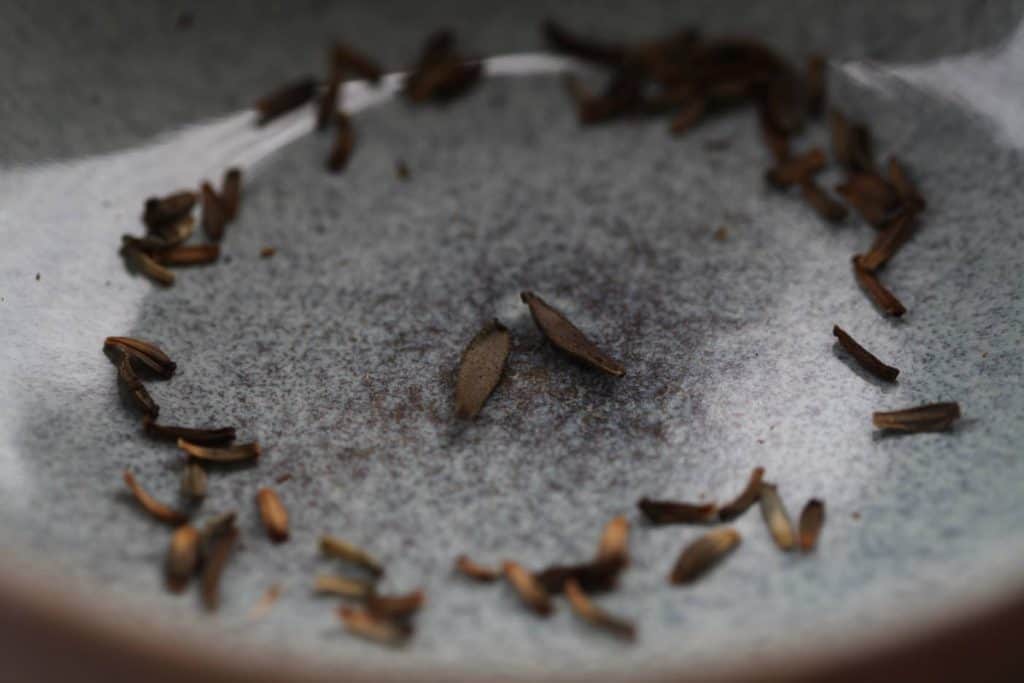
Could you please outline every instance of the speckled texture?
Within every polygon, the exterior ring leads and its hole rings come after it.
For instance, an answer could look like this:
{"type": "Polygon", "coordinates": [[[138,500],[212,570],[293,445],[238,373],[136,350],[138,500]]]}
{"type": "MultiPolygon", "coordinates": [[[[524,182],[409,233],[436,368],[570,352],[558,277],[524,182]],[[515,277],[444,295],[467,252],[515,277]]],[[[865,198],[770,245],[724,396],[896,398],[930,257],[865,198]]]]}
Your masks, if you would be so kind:
{"type": "MultiPolygon", "coordinates": [[[[854,284],[848,257],[869,243],[874,231],[856,221],[829,228],[797,201],[766,189],[760,177],[767,160],[748,110],[716,119],[677,141],[660,121],[577,129],[556,78],[498,79],[449,107],[414,110],[396,102],[357,115],[357,152],[344,176],[321,172],[328,139],[305,135],[247,173],[240,221],[228,227],[223,264],[180,272],[177,286],[164,292],[124,273],[114,252],[120,232],[135,230],[143,196],[218,175],[254,136],[245,116],[229,116],[153,139],[153,133],[237,108],[259,83],[293,73],[298,62],[263,69],[269,55],[206,65],[195,53],[168,69],[195,82],[162,111],[143,89],[141,104],[76,118],[65,132],[41,134],[42,91],[2,100],[16,135],[0,174],[0,227],[10,248],[0,255],[0,360],[9,384],[0,447],[0,546],[116,601],[126,613],[226,633],[228,642],[269,643],[297,656],[394,668],[422,664],[523,671],[656,667],[806,649],[809,635],[831,643],[972,599],[1020,575],[1016,564],[1024,545],[1021,342],[1024,324],[1020,271],[1024,242],[1020,151],[1003,147],[985,122],[903,82],[880,90],[833,73],[837,99],[852,115],[871,119],[881,152],[905,157],[930,203],[924,227],[884,273],[910,311],[900,322],[882,319],[854,284]],[[114,369],[99,350],[104,335],[125,333],[158,340],[180,365],[174,380],[150,385],[168,420],[194,426],[232,424],[265,446],[258,467],[212,473],[203,513],[239,508],[244,541],[227,574],[221,615],[200,618],[197,598],[165,595],[158,572],[167,534],[120,495],[119,472],[130,465],[153,492],[173,501],[181,462],[173,447],[145,441],[117,394],[114,369]],[[645,527],[632,508],[639,496],[729,499],[741,489],[753,465],[764,466],[794,515],[811,495],[828,503],[828,521],[815,557],[785,556],[775,549],[756,510],[736,522],[745,542],[727,562],[693,588],[669,588],[664,580],[679,549],[702,530],[645,527]],[[461,551],[488,562],[509,556],[533,566],[591,555],[603,522],[621,512],[634,519],[633,561],[620,590],[601,603],[639,621],[640,643],[622,647],[578,624],[564,603],[548,623],[524,613],[506,587],[475,587],[450,575],[450,562],[461,551]],[[317,557],[315,539],[325,531],[365,544],[388,563],[388,589],[426,588],[430,598],[409,653],[374,649],[342,634],[328,601],[310,595],[311,576],[334,565],[317,557]],[[451,420],[454,369],[462,348],[483,323],[497,315],[514,338],[507,374],[475,424],[451,420]],[[625,379],[608,378],[566,361],[542,341],[518,295],[526,287],[542,295],[628,368],[625,379]],[[960,400],[965,416],[953,433],[882,438],[871,429],[870,412],[941,400],[960,400]],[[837,353],[831,331],[835,322],[902,373],[893,387],[872,382],[837,353]],[[257,489],[288,473],[278,490],[292,517],[292,539],[275,547],[261,531],[253,500],[257,489]],[[244,616],[269,584],[281,581],[286,592],[267,619],[243,626],[244,616]],[[27,167],[19,162],[67,154],[76,160],[27,167]],[[394,177],[399,157],[413,174],[407,183],[394,177]],[[278,247],[270,260],[257,255],[264,244],[278,247]]],[[[869,11],[836,32],[854,3],[811,3],[820,19],[801,30],[770,22],[769,10],[709,10],[705,26],[765,29],[787,48],[832,45],[843,58],[920,59],[990,44],[1013,28],[1016,5],[920,2],[892,5],[898,15],[879,32],[869,11]],[[942,15],[927,31],[904,31],[901,22],[942,15]]],[[[512,27],[468,13],[469,45],[511,50],[535,48],[530,11],[507,10],[512,27]]],[[[658,3],[621,21],[624,34],[660,29],[671,3],[658,3]]],[[[70,47],[103,63],[117,54],[97,24],[70,47]]],[[[202,54],[245,55],[238,37],[199,34],[202,54]]],[[[281,44],[326,33],[312,15],[284,25],[281,44]]],[[[412,52],[409,27],[375,45],[390,61],[412,52]]],[[[121,26],[171,21],[170,11],[123,10],[121,26]]],[[[356,12],[377,31],[411,7],[356,12]]],[[[70,92],[107,83],[85,67],[70,92]]],[[[113,81],[109,95],[127,105],[131,88],[113,81]]],[[[596,8],[580,24],[610,25],[596,8]]],[[[12,10],[39,23],[43,9],[12,10]]]]}

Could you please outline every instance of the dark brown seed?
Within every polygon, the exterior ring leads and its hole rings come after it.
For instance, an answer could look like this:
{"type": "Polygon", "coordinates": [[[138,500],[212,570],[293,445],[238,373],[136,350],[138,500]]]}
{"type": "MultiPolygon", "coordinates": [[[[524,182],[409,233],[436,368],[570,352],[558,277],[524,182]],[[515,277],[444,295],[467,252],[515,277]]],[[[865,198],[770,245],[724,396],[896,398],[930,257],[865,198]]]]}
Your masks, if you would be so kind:
{"type": "Polygon", "coordinates": [[[396,163],[396,176],[401,180],[409,180],[411,175],[410,170],[406,163],[402,160],[398,160],[396,163]]]}
{"type": "Polygon", "coordinates": [[[238,529],[232,526],[217,536],[211,541],[208,552],[204,558],[204,565],[201,580],[201,596],[204,607],[211,612],[219,608],[220,596],[220,581],[224,569],[239,535],[238,529]]]}
{"type": "Polygon", "coordinates": [[[889,290],[885,288],[874,273],[863,267],[860,255],[855,255],[852,260],[854,273],[858,283],[879,308],[886,314],[898,317],[903,315],[906,311],[905,307],[889,290]]]}
{"type": "Polygon", "coordinates": [[[926,203],[916,186],[911,180],[908,173],[896,157],[890,157],[888,164],[888,173],[889,181],[897,191],[902,201],[915,211],[920,211],[926,208],[926,203]]]}
{"type": "Polygon", "coordinates": [[[367,599],[373,592],[373,583],[336,575],[320,575],[315,580],[314,591],[320,594],[327,594],[356,599],[367,599]]]}
{"type": "Polygon", "coordinates": [[[269,488],[261,488],[258,492],[256,498],[261,520],[270,538],[275,542],[282,542],[288,539],[289,533],[289,519],[287,511],[280,499],[274,490],[269,488]]]}
{"type": "Polygon", "coordinates": [[[873,417],[874,426],[878,429],[908,432],[944,431],[950,428],[955,420],[959,419],[961,415],[958,403],[951,402],[924,405],[904,410],[888,412],[874,412],[873,417]]]}
{"type": "Polygon", "coordinates": [[[446,60],[430,66],[419,73],[414,86],[406,89],[406,95],[412,102],[423,102],[428,100],[445,101],[453,99],[467,91],[478,82],[483,72],[482,63],[465,61],[458,57],[453,57],[446,60]]]}
{"type": "Polygon", "coordinates": [[[596,605],[590,600],[577,581],[570,579],[565,584],[564,591],[572,609],[578,616],[592,625],[618,637],[631,641],[635,639],[636,631],[634,624],[627,620],[610,614],[596,605]]]}
{"type": "Polygon", "coordinates": [[[342,43],[335,43],[332,52],[332,59],[335,66],[344,71],[351,71],[374,83],[378,83],[383,75],[383,69],[375,62],[367,56],[347,45],[342,43]]]}
{"type": "Polygon", "coordinates": [[[455,413],[458,418],[473,418],[477,416],[486,401],[501,380],[511,343],[511,338],[507,328],[497,320],[493,320],[477,333],[463,352],[459,365],[455,391],[455,413]]]}
{"type": "Polygon", "coordinates": [[[222,183],[220,198],[222,202],[227,220],[232,222],[237,217],[240,206],[241,196],[241,185],[242,177],[241,170],[237,168],[230,168],[225,173],[222,183]]]}
{"type": "MultiPolygon", "coordinates": [[[[128,356],[132,363],[132,367],[135,368],[140,364],[149,371],[158,376],[167,379],[173,374],[173,368],[162,365],[149,356],[131,347],[115,343],[107,343],[104,347],[114,349],[124,356],[128,356]]],[[[144,415],[144,420],[148,417],[144,415]]]]}
{"type": "Polygon", "coordinates": [[[625,369],[621,364],[604,353],[594,344],[562,314],[533,293],[525,291],[521,293],[521,300],[528,305],[535,324],[553,345],[571,356],[613,376],[620,377],[625,374],[625,369]]]}
{"type": "Polygon", "coordinates": [[[760,505],[763,518],[777,546],[784,551],[790,551],[795,547],[796,539],[791,520],[777,491],[777,486],[763,481],[761,485],[760,498],[760,505]]]}
{"type": "Polygon", "coordinates": [[[518,563],[506,560],[503,564],[503,572],[507,581],[516,591],[523,603],[538,615],[546,617],[552,613],[553,607],[548,593],[535,576],[518,563]]]}
{"type": "Polygon", "coordinates": [[[626,566],[629,561],[628,547],[630,526],[627,517],[619,515],[615,517],[608,522],[603,529],[595,559],[598,563],[613,562],[626,566]]]}
{"type": "Polygon", "coordinates": [[[204,244],[200,245],[193,245],[179,246],[157,252],[154,257],[160,265],[173,266],[203,265],[216,262],[220,254],[220,248],[218,244],[204,244]]]}
{"type": "Polygon", "coordinates": [[[286,84],[271,92],[258,100],[255,105],[258,114],[257,125],[261,126],[303,105],[312,100],[316,93],[317,85],[316,80],[311,77],[306,77],[291,83],[286,84]]]}
{"type": "Polygon", "coordinates": [[[620,66],[624,64],[627,58],[628,50],[624,45],[606,44],[576,36],[557,23],[549,20],[543,24],[543,32],[547,41],[556,51],[572,55],[586,61],[594,62],[606,66],[620,66]]]}
{"type": "Polygon", "coordinates": [[[366,569],[375,576],[383,575],[384,570],[380,562],[366,551],[340,538],[325,535],[320,538],[320,549],[323,554],[340,559],[366,569]]]}
{"type": "Polygon", "coordinates": [[[181,487],[182,494],[191,498],[196,499],[205,497],[207,490],[207,475],[204,468],[196,461],[190,459],[185,465],[182,476],[181,487]]]}
{"type": "Polygon", "coordinates": [[[132,355],[133,359],[147,358],[146,366],[156,369],[157,373],[168,377],[172,375],[176,369],[176,365],[167,354],[154,344],[141,340],[128,337],[112,336],[105,339],[104,346],[117,348],[132,355]]]}
{"type": "Polygon", "coordinates": [[[157,229],[169,223],[173,223],[186,216],[193,208],[197,200],[197,196],[195,192],[188,190],[183,190],[161,198],[151,197],[146,200],[144,205],[143,222],[151,229],[157,229]]]}
{"type": "Polygon", "coordinates": [[[189,214],[177,220],[164,224],[156,229],[150,231],[145,240],[150,243],[137,245],[144,251],[151,249],[159,250],[177,246],[185,242],[193,235],[196,224],[195,218],[189,214]]]}
{"type": "Polygon", "coordinates": [[[799,525],[800,547],[803,552],[811,552],[815,547],[825,520],[825,506],[823,502],[817,499],[811,499],[805,506],[800,516],[799,525]]]}
{"type": "Polygon", "coordinates": [[[894,188],[877,174],[857,172],[850,174],[845,182],[836,186],[836,192],[842,196],[850,205],[854,207],[869,224],[876,227],[881,227],[885,224],[886,220],[898,206],[899,197],[894,188]]]}
{"type": "Polygon", "coordinates": [[[619,575],[626,565],[626,558],[616,557],[607,559],[597,559],[584,563],[572,565],[553,565],[536,574],[535,578],[548,593],[555,594],[562,591],[565,581],[571,578],[577,580],[583,589],[590,593],[604,592],[614,589],[617,583],[619,575]]]}
{"type": "Polygon", "coordinates": [[[325,131],[335,120],[335,116],[340,107],[339,96],[344,72],[342,68],[336,65],[332,65],[329,79],[325,89],[318,99],[316,129],[325,131]]]}
{"type": "Polygon", "coordinates": [[[337,131],[335,141],[327,163],[327,168],[332,172],[340,172],[347,165],[355,143],[355,133],[350,119],[344,112],[338,111],[335,116],[337,131]]]}
{"type": "Polygon", "coordinates": [[[653,500],[645,497],[638,501],[637,506],[647,519],[653,524],[659,525],[676,524],[701,524],[715,522],[718,517],[717,506],[713,503],[705,503],[695,504],[673,501],[653,500]]]}
{"type": "Polygon", "coordinates": [[[179,437],[177,443],[179,448],[190,456],[204,461],[220,463],[233,463],[259,457],[261,453],[261,449],[258,443],[254,442],[224,447],[207,447],[196,444],[179,437]]]}
{"type": "Polygon", "coordinates": [[[202,212],[202,226],[205,234],[212,241],[218,242],[223,238],[224,230],[227,220],[227,215],[223,202],[209,182],[203,182],[201,186],[202,212]]]}
{"type": "Polygon", "coordinates": [[[131,363],[131,356],[124,352],[118,364],[118,377],[127,390],[144,414],[155,418],[159,412],[159,407],[154,401],[148,391],[141,382],[135,372],[131,363]]]}
{"type": "Polygon", "coordinates": [[[735,499],[718,510],[718,516],[723,521],[729,521],[745,513],[750,506],[757,502],[760,496],[760,490],[764,472],[764,467],[756,467],[752,471],[746,487],[735,499]]]}
{"type": "Polygon", "coordinates": [[[824,152],[819,148],[813,148],[809,151],[791,158],[778,164],[773,168],[766,172],[765,178],[768,183],[777,188],[784,189],[808,180],[825,168],[826,160],[824,152]]]}
{"type": "Polygon", "coordinates": [[[146,512],[159,521],[175,527],[185,524],[188,520],[188,516],[158,501],[139,485],[131,471],[126,469],[123,473],[123,479],[135,498],[146,512]]]}
{"type": "Polygon", "coordinates": [[[910,208],[904,208],[886,221],[879,232],[867,253],[861,257],[860,264],[866,270],[874,272],[885,264],[912,235],[916,227],[916,212],[910,208]]]}
{"type": "Polygon", "coordinates": [[[166,561],[166,583],[169,590],[178,594],[184,589],[198,567],[200,554],[200,534],[194,527],[186,524],[177,528],[172,534],[166,561]]]}
{"type": "Polygon", "coordinates": [[[395,646],[404,644],[412,635],[412,629],[408,624],[376,618],[367,611],[362,609],[356,609],[343,606],[338,608],[337,613],[342,620],[348,632],[374,642],[386,645],[395,646]]]}
{"type": "Polygon", "coordinates": [[[687,584],[693,582],[714,566],[734,549],[741,541],[741,535],[733,528],[720,528],[708,532],[683,549],[669,576],[669,582],[673,584],[687,584]]]}
{"type": "Polygon", "coordinates": [[[231,427],[221,428],[190,428],[158,424],[151,418],[144,416],[143,421],[143,427],[146,434],[155,438],[176,441],[181,438],[190,443],[211,446],[228,444],[234,440],[236,435],[235,428],[231,427]]]}
{"type": "Polygon", "coordinates": [[[895,382],[900,370],[885,364],[863,347],[839,326],[835,325],[832,332],[841,345],[857,362],[863,368],[880,379],[890,382],[895,382]]]}
{"type": "Polygon", "coordinates": [[[137,247],[127,245],[122,247],[121,252],[132,269],[141,273],[160,285],[169,286],[175,282],[175,274],[162,266],[150,256],[137,247]]]}
{"type": "Polygon", "coordinates": [[[419,611],[425,601],[425,594],[421,589],[405,595],[391,596],[385,596],[372,592],[368,597],[366,603],[366,609],[375,618],[387,620],[400,620],[407,619],[419,611]]]}
{"type": "Polygon", "coordinates": [[[851,123],[839,112],[833,109],[829,113],[829,123],[831,131],[833,154],[837,162],[846,169],[853,172],[875,172],[875,165],[872,152],[870,133],[866,127],[860,124],[851,123]]]}
{"type": "Polygon", "coordinates": [[[261,248],[259,254],[261,258],[269,258],[275,255],[277,250],[273,247],[266,246],[261,248]]]}
{"type": "Polygon", "coordinates": [[[673,119],[670,125],[670,132],[675,135],[681,135],[687,132],[697,125],[704,117],[708,109],[708,100],[703,97],[692,99],[681,108],[673,119]]]}
{"type": "Polygon", "coordinates": [[[454,570],[465,576],[476,581],[483,582],[492,582],[500,578],[501,574],[498,569],[478,564],[465,555],[459,555],[456,559],[454,565],[454,570]]]}
{"type": "Polygon", "coordinates": [[[821,115],[825,108],[826,96],[826,75],[827,61],[822,55],[813,55],[807,59],[806,75],[807,107],[808,114],[816,117],[821,115]]]}
{"type": "Polygon", "coordinates": [[[845,219],[848,213],[846,206],[832,197],[814,181],[808,180],[800,183],[802,199],[810,206],[824,219],[830,222],[839,222],[845,219]]]}

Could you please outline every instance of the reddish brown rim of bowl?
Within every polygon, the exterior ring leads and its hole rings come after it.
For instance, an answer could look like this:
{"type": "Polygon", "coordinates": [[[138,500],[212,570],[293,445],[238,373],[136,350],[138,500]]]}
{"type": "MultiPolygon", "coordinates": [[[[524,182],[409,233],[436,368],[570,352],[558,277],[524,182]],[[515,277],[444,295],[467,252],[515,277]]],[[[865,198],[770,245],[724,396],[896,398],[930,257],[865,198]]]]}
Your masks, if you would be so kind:
{"type": "MultiPolygon", "coordinates": [[[[190,634],[183,635],[158,624],[145,631],[108,613],[96,614],[81,597],[68,590],[43,587],[40,582],[0,568],[0,637],[4,680],[45,681],[92,680],[158,683],[199,679],[207,683],[280,683],[288,681],[420,681],[435,680],[477,682],[538,680],[538,676],[495,675],[487,672],[444,671],[434,668],[375,671],[360,665],[342,668],[284,658],[277,652],[233,657],[190,634]]],[[[674,669],[633,675],[627,680],[659,682],[710,681],[732,682],[759,680],[787,682],[860,683],[879,680],[916,681],[997,681],[1024,680],[1024,655],[1020,652],[1024,631],[1024,590],[1018,590],[996,604],[907,633],[901,632],[842,650],[827,650],[794,658],[768,657],[710,669],[674,669]]],[[[607,675],[559,676],[557,680],[616,681],[624,680],[622,672],[607,675]]]]}

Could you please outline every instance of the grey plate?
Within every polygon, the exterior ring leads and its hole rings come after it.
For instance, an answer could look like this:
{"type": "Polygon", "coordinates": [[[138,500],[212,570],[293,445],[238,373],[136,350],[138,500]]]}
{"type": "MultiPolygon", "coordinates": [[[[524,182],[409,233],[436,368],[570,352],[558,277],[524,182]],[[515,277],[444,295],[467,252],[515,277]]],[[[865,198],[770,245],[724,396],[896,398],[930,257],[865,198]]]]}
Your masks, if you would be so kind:
{"type": "MultiPolygon", "coordinates": [[[[578,129],[557,77],[497,77],[450,107],[414,109],[357,86],[349,92],[360,142],[350,168],[339,178],[321,170],[329,139],[310,133],[307,112],[256,131],[245,108],[255,92],[319,65],[328,37],[341,34],[396,65],[410,61],[424,32],[449,18],[479,54],[535,52],[541,5],[443,4],[439,7],[298,6],[280,15],[259,6],[204,5],[190,30],[174,31],[174,11],[160,3],[112,6],[100,17],[85,9],[7,6],[0,22],[8,74],[0,88],[0,124],[6,135],[0,169],[0,366],[5,389],[0,412],[0,563],[59,579],[127,618],[223,634],[225,648],[266,644],[325,665],[353,661],[391,670],[421,665],[522,672],[662,668],[798,653],[959,610],[1020,583],[1019,555],[1024,548],[1021,340],[1024,335],[1020,169],[1020,41],[1009,36],[1020,14],[1017,3],[786,3],[797,19],[782,21],[769,3],[680,3],[559,5],[558,14],[585,28],[631,38],[686,23],[765,36],[795,57],[819,49],[837,58],[830,75],[835,103],[873,126],[881,156],[896,153],[910,164],[930,202],[923,228],[885,273],[910,311],[899,323],[882,318],[852,281],[848,259],[873,239],[865,224],[826,227],[795,200],[766,190],[760,178],[767,161],[749,110],[713,119],[681,140],[668,137],[664,120],[578,129]],[[203,513],[240,509],[244,544],[227,572],[222,612],[201,617],[197,598],[166,595],[159,571],[168,535],[124,499],[119,473],[130,466],[160,498],[175,499],[181,461],[174,448],[147,441],[117,395],[114,369],[99,349],[108,333],[158,340],[180,363],[173,381],[150,385],[169,422],[233,426],[266,447],[258,467],[214,474],[203,513]],[[756,510],[736,522],[745,542],[727,563],[693,588],[671,589],[664,579],[678,550],[702,530],[645,527],[632,508],[638,496],[729,499],[756,465],[763,465],[795,515],[812,495],[828,502],[828,522],[817,554],[787,557],[773,547],[756,510]],[[547,623],[526,614],[506,587],[474,587],[450,575],[451,560],[462,551],[488,562],[511,556],[531,566],[589,556],[603,522],[621,512],[634,520],[633,563],[606,607],[637,619],[641,636],[634,647],[617,645],[576,622],[564,603],[547,623]],[[229,228],[222,264],[179,272],[176,286],[163,292],[125,272],[115,250],[121,233],[138,231],[142,198],[218,176],[231,163],[246,167],[242,217],[229,228]],[[329,601],[311,596],[311,577],[334,566],[316,555],[316,537],[330,531],[366,545],[387,561],[389,591],[424,586],[430,598],[413,644],[403,653],[370,648],[342,632],[329,601]],[[507,376],[475,424],[461,427],[451,419],[452,373],[462,347],[484,322],[497,315],[515,337],[507,376]],[[541,340],[517,294],[526,287],[546,297],[628,366],[625,379],[607,379],[565,361],[541,340]],[[871,429],[871,412],[956,399],[966,415],[952,433],[882,438],[871,429]],[[833,347],[834,322],[902,370],[898,385],[881,387],[858,372],[833,347]],[[281,547],[267,542],[254,511],[253,493],[285,473],[292,477],[277,487],[292,516],[293,538],[281,547]],[[251,624],[245,616],[267,587],[280,582],[285,592],[268,617],[251,624]],[[398,158],[413,171],[409,183],[394,177],[398,158]],[[279,248],[272,260],[258,258],[264,244],[279,248]]],[[[804,143],[825,143],[820,125],[804,143]]],[[[527,67],[563,68],[542,59],[527,67]]]]}

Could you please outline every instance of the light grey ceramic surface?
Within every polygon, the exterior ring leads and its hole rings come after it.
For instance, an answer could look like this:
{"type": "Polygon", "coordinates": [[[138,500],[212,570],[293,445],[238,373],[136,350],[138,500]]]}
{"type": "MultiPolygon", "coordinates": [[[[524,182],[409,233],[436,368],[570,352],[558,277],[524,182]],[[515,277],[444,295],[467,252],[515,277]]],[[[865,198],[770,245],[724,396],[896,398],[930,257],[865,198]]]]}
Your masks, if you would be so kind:
{"type": "MultiPolygon", "coordinates": [[[[664,120],[579,129],[556,76],[495,76],[456,104],[416,109],[355,86],[357,151],[343,176],[321,170],[329,139],[311,133],[308,112],[254,130],[246,103],[284,78],[319,69],[328,39],[342,36],[398,67],[412,59],[422,35],[442,22],[453,24],[472,53],[503,55],[537,52],[536,20],[553,12],[539,3],[343,4],[203,4],[188,30],[174,30],[178,8],[162,3],[112,3],[100,8],[28,3],[3,6],[0,33],[5,78],[0,80],[0,380],[0,563],[58,578],[132,619],[225,634],[225,642],[339,663],[358,661],[389,669],[422,665],[513,671],[662,668],[791,652],[925,620],[1021,584],[1024,541],[1022,430],[1024,411],[1021,152],[1019,3],[919,2],[897,3],[558,3],[557,15],[582,28],[632,38],[684,24],[763,35],[795,58],[815,49],[833,55],[833,101],[873,126],[880,154],[898,153],[912,168],[930,204],[922,227],[884,276],[910,310],[898,323],[882,318],[853,283],[848,261],[874,234],[858,220],[827,227],[797,201],[767,190],[760,178],[767,161],[749,110],[715,118],[680,140],[669,137],[664,120]],[[226,574],[222,612],[203,616],[196,597],[165,594],[159,570],[168,535],[124,498],[119,473],[130,466],[160,498],[175,499],[181,460],[173,447],[147,441],[118,397],[114,369],[99,348],[109,333],[156,339],[180,364],[174,380],[150,385],[169,423],[235,426],[265,446],[258,467],[214,474],[201,515],[237,507],[245,540],[226,574]],[[811,495],[828,502],[828,522],[817,554],[786,556],[774,549],[755,509],[736,523],[745,541],[729,562],[693,588],[670,588],[664,579],[676,554],[700,529],[645,527],[632,507],[639,496],[722,499],[735,495],[755,465],[764,466],[794,514],[811,495]],[[548,622],[524,613],[506,587],[474,587],[450,575],[451,558],[463,551],[489,562],[512,556],[532,566],[589,556],[604,520],[625,512],[634,523],[633,563],[604,605],[638,620],[640,641],[623,647],[578,624],[563,603],[548,622]],[[231,163],[246,169],[241,219],[229,227],[221,264],[178,271],[177,285],[165,291],[126,273],[115,250],[122,232],[138,232],[143,198],[218,176],[231,163]],[[430,599],[407,652],[375,649],[342,633],[332,601],[311,596],[311,576],[334,567],[316,555],[316,537],[330,531],[367,545],[387,562],[387,589],[425,588],[430,599]],[[484,322],[497,315],[515,336],[507,376],[474,425],[458,425],[451,418],[452,376],[461,348],[484,322]],[[566,362],[541,340],[517,294],[526,287],[549,299],[628,367],[625,379],[608,379],[566,362]],[[965,416],[952,433],[882,438],[871,429],[871,411],[958,399],[965,416]],[[277,487],[292,516],[292,539],[279,547],[267,542],[254,511],[253,493],[285,473],[292,477],[277,487]],[[903,371],[893,387],[869,380],[833,348],[834,322],[903,371]],[[245,615],[268,586],[279,581],[285,593],[267,618],[248,624],[245,615]],[[398,158],[412,169],[408,183],[394,177],[398,158]],[[278,247],[272,260],[257,255],[264,244],[278,247]]],[[[558,71],[563,62],[529,58],[497,61],[499,72],[558,71]]],[[[820,125],[803,142],[825,143],[820,125]]]]}

